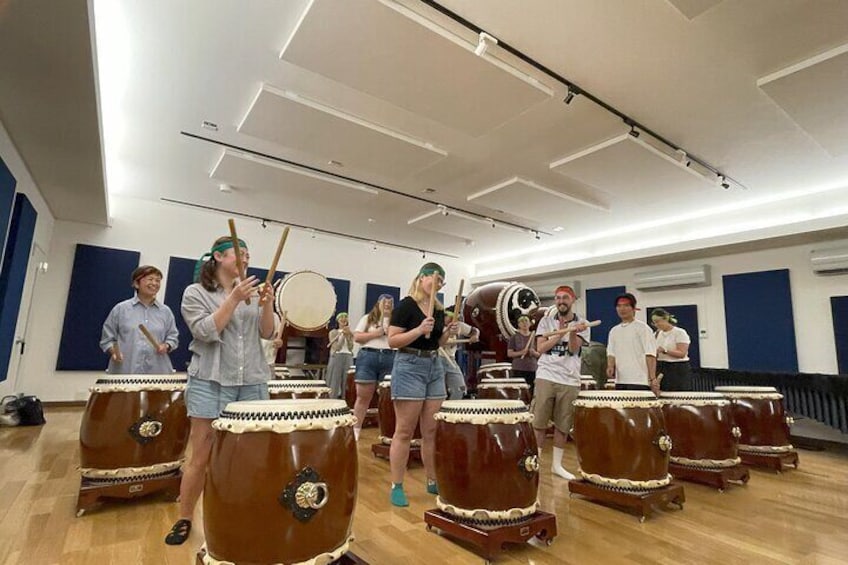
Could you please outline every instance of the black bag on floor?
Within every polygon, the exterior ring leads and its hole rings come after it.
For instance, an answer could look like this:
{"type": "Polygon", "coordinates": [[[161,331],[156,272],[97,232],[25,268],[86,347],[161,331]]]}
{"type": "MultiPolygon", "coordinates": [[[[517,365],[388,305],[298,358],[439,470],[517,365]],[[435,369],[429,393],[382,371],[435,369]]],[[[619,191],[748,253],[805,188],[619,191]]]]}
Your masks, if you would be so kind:
{"type": "Polygon", "coordinates": [[[23,395],[5,404],[6,411],[12,409],[16,411],[19,418],[19,426],[25,426],[42,425],[46,423],[43,412],[42,402],[35,396],[23,396],[23,395]]]}

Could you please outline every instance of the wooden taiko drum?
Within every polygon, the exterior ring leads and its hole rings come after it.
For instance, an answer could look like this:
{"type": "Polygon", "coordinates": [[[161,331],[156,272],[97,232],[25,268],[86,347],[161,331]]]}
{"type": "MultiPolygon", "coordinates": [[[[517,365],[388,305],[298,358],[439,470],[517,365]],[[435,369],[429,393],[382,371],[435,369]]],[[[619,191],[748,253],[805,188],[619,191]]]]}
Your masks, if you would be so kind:
{"type": "Polygon", "coordinates": [[[575,441],[580,469],[580,474],[585,480],[603,487],[626,490],[645,490],[661,488],[668,485],[671,478],[668,471],[669,455],[673,444],[667,433],[660,402],[650,391],[580,391],[574,405],[574,427],[571,434],[575,441]]]}
{"type": "Polygon", "coordinates": [[[592,376],[581,375],[580,380],[580,390],[597,390],[597,383],[592,376]]]}
{"type": "Polygon", "coordinates": [[[288,367],[282,366],[274,366],[274,378],[278,380],[284,380],[290,378],[290,371],[288,367]]]}
{"type": "Polygon", "coordinates": [[[464,300],[463,315],[464,321],[480,330],[480,344],[466,346],[468,349],[497,350],[498,341],[507,340],[518,331],[518,318],[523,315],[530,317],[539,307],[540,301],[534,290],[522,283],[514,282],[492,282],[476,288],[464,300]]]}
{"type": "Polygon", "coordinates": [[[505,379],[487,379],[478,383],[477,394],[477,399],[491,399],[520,400],[529,406],[531,399],[529,386],[524,379],[518,378],[507,378],[505,379]]]}
{"type": "Polygon", "coordinates": [[[671,462],[682,466],[711,469],[733,467],[741,463],[737,448],[741,430],[734,425],[731,402],[727,397],[720,393],[700,392],[662,392],[660,397],[667,430],[672,439],[673,445],[670,455],[671,462]]]}
{"type": "Polygon", "coordinates": [[[212,425],[216,431],[203,494],[203,513],[207,555],[211,560],[253,564],[317,562],[326,563],[343,555],[349,547],[358,476],[356,446],[353,431],[354,416],[343,400],[328,399],[231,402],[212,425]]]}
{"type": "Polygon", "coordinates": [[[457,400],[444,402],[436,414],[435,461],[439,494],[437,504],[440,510],[460,520],[485,525],[504,525],[530,516],[538,510],[539,461],[536,440],[531,426],[532,416],[525,404],[517,400],[457,400]]]}
{"type": "MultiPolygon", "coordinates": [[[[395,430],[396,420],[393,402],[391,398],[391,375],[387,375],[384,380],[379,383],[377,391],[378,405],[377,409],[379,429],[380,429],[379,441],[386,445],[390,445],[395,430]]],[[[420,445],[421,441],[420,423],[414,431],[411,445],[420,445]]]]}
{"type": "Polygon", "coordinates": [[[715,388],[716,392],[723,394],[731,400],[734,423],[739,427],[741,434],[738,447],[740,453],[752,453],[762,455],[772,455],[791,452],[795,449],[790,443],[790,425],[795,421],[786,415],[782,401],[783,397],[774,387],[720,386],[715,388]]]}
{"type": "Polygon", "coordinates": [[[272,400],[285,399],[300,399],[323,398],[329,398],[331,390],[323,380],[272,380],[268,382],[269,395],[272,400]]]}
{"type": "Polygon", "coordinates": [[[512,363],[488,363],[480,366],[477,370],[477,376],[479,381],[491,378],[506,379],[510,378],[510,374],[512,369],[512,363]]]}
{"type": "Polygon", "coordinates": [[[291,273],[277,283],[276,298],[277,313],[286,313],[286,323],[298,330],[305,331],[314,331],[326,327],[334,314],[337,301],[337,297],[333,285],[321,274],[307,270],[291,273]]]}
{"type": "Polygon", "coordinates": [[[177,472],[182,462],[188,441],[190,427],[184,396],[187,380],[185,375],[128,375],[101,376],[90,390],[90,394],[80,427],[80,472],[87,481],[107,484],[156,478],[177,472]]]}

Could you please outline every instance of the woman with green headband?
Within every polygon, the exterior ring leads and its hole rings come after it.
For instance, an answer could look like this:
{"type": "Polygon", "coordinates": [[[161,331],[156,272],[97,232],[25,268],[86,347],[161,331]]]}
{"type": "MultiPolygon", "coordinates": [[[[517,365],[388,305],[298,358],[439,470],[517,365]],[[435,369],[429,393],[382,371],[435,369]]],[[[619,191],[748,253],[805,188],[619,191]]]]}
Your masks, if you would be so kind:
{"type": "Polygon", "coordinates": [[[656,373],[664,375],[659,385],[662,391],[688,391],[692,390],[691,370],[688,353],[691,341],[687,332],[682,328],[678,327],[676,318],[669,312],[661,308],[654,308],[651,314],[652,325],[657,329],[655,336],[657,343],[657,366],[656,373]]]}
{"type": "Polygon", "coordinates": [[[236,252],[231,237],[221,237],[214,242],[212,249],[199,260],[195,273],[195,282],[184,290],[181,308],[183,317],[193,336],[189,349],[192,353],[185,396],[191,424],[189,458],[184,466],[180,492],[180,517],[164,540],[170,545],[180,545],[188,539],[195,507],[202,490],[213,441],[212,422],[230,401],[268,399],[267,382],[270,376],[260,343],[260,338],[269,339],[273,336],[275,323],[273,310],[274,290],[272,285],[257,286],[259,282],[254,275],[241,280],[235,254],[240,252],[245,268],[250,259],[246,245],[242,240],[236,252]]]}
{"type": "Polygon", "coordinates": [[[325,374],[327,384],[331,390],[331,398],[345,398],[345,389],[347,373],[353,362],[353,350],[354,346],[353,335],[349,327],[349,318],[347,312],[340,312],[335,317],[339,328],[329,331],[329,339],[330,357],[325,374]]]}
{"type": "Polygon", "coordinates": [[[422,437],[422,458],[427,478],[427,493],[438,494],[434,464],[436,423],[434,417],[446,396],[444,368],[438,356],[439,347],[444,346],[451,335],[455,335],[456,322],[446,322],[444,308],[435,297],[436,291],[444,286],[445,270],[436,263],[426,263],[411,284],[409,293],[392,312],[388,336],[389,347],[397,348],[392,373],[391,391],[396,418],[396,424],[390,450],[390,461],[392,486],[390,496],[391,503],[396,506],[409,506],[402,484],[409,457],[410,440],[419,421],[422,437]]]}

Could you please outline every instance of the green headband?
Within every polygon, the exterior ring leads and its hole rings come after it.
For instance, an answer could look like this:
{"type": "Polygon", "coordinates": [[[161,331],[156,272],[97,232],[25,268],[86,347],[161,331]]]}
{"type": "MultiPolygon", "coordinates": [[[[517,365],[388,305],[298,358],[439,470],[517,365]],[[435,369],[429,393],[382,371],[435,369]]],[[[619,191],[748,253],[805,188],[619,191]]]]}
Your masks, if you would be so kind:
{"type": "MultiPolygon", "coordinates": [[[[215,252],[223,252],[234,247],[231,238],[219,244],[215,246],[208,252],[203,254],[199,260],[196,263],[194,271],[194,283],[199,281],[200,272],[203,264],[212,258],[215,252]]],[[[239,239],[239,243],[240,247],[248,248],[244,240],[239,239]]]]}
{"type": "Polygon", "coordinates": [[[340,312],[335,316],[335,320],[338,322],[341,317],[348,317],[348,313],[346,312],[340,312]]]}
{"type": "Polygon", "coordinates": [[[445,272],[443,268],[437,264],[433,263],[428,263],[421,267],[418,276],[427,276],[431,275],[435,273],[439,273],[443,279],[445,276],[445,272]]]}

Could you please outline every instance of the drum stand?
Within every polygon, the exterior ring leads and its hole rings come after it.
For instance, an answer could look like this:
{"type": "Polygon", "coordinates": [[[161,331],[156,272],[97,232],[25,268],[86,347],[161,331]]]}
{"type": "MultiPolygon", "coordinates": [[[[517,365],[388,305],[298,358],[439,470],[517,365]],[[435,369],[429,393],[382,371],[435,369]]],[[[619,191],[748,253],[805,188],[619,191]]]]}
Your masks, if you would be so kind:
{"type": "Polygon", "coordinates": [[[512,524],[498,526],[481,526],[469,523],[438,509],[433,509],[425,512],[424,517],[428,532],[436,528],[446,535],[469,543],[479,549],[488,562],[504,549],[503,544],[508,543],[524,543],[534,537],[538,538],[548,545],[552,544],[557,532],[556,515],[542,511],[538,511],[524,519],[512,524]]]}
{"type": "Polygon", "coordinates": [[[632,491],[623,490],[603,487],[582,479],[569,480],[569,494],[580,494],[594,501],[606,503],[630,509],[637,509],[640,513],[640,522],[644,522],[652,513],[654,505],[665,505],[672,503],[682,510],[685,497],[683,486],[672,482],[668,485],[657,489],[632,491]]]}
{"type": "Polygon", "coordinates": [[[772,454],[762,453],[745,452],[739,451],[739,457],[744,465],[763,467],[776,470],[779,473],[783,471],[785,465],[791,464],[797,470],[799,463],[799,457],[796,449],[788,452],[772,454]]]}
{"type": "MultiPolygon", "coordinates": [[[[372,444],[371,450],[374,456],[388,460],[390,456],[390,445],[379,442],[372,444]]],[[[416,461],[420,463],[423,462],[421,454],[421,445],[411,445],[409,452],[409,462],[416,461]]]]}
{"type": "Polygon", "coordinates": [[[673,463],[669,463],[669,473],[676,479],[688,481],[703,484],[717,488],[722,493],[728,485],[729,481],[741,481],[744,485],[749,481],[750,475],[749,470],[745,467],[741,465],[736,465],[731,467],[717,468],[690,467],[673,463]]]}
{"type": "Polygon", "coordinates": [[[82,477],[78,496],[76,517],[80,517],[87,511],[101,503],[100,499],[109,498],[130,499],[149,495],[163,491],[169,500],[176,501],[179,497],[182,472],[178,468],[175,473],[164,476],[160,476],[117,483],[113,482],[108,483],[95,481],[82,477]]]}
{"type": "MultiPolygon", "coordinates": [[[[369,563],[361,558],[351,551],[348,551],[338,559],[331,562],[327,565],[369,565],[369,563]]],[[[203,559],[206,554],[206,549],[200,549],[196,555],[196,565],[204,565],[203,559]]]]}

